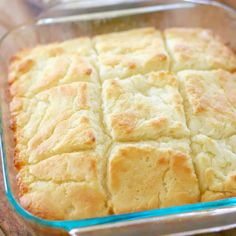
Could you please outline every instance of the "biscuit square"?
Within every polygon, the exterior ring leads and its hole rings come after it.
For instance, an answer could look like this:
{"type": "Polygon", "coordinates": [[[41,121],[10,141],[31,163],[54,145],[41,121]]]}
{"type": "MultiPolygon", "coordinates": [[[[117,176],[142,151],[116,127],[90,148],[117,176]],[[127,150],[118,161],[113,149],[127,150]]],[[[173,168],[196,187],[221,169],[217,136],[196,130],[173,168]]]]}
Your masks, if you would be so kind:
{"type": "Polygon", "coordinates": [[[16,166],[21,166],[28,163],[34,163],[54,155],[61,153],[75,152],[76,151],[101,148],[106,139],[102,131],[99,111],[100,105],[100,101],[97,88],[93,84],[81,82],[68,85],[59,86],[38,94],[33,99],[16,98],[12,101],[11,106],[13,121],[13,129],[15,129],[16,151],[16,156],[15,160],[16,166]]]}
{"type": "Polygon", "coordinates": [[[222,69],[232,71],[236,71],[236,57],[234,53],[215,35],[209,30],[198,28],[194,28],[190,29],[186,28],[169,28],[164,31],[164,33],[168,50],[172,59],[172,70],[177,71],[189,69],[203,70],[222,69]]]}
{"type": "Polygon", "coordinates": [[[76,219],[83,218],[103,216],[108,214],[107,197],[99,181],[98,164],[98,160],[100,157],[94,152],[89,151],[85,152],[66,153],[53,156],[36,164],[26,166],[21,169],[17,176],[20,192],[20,202],[25,209],[32,213],[44,218],[54,220],[76,219]]]}
{"type": "Polygon", "coordinates": [[[78,55],[78,56],[89,57],[93,57],[96,53],[93,47],[92,41],[90,38],[86,37],[79,37],[81,38],[77,38],[68,40],[61,42],[57,42],[44,45],[42,44],[37,46],[33,48],[29,48],[23,49],[14,55],[11,59],[11,64],[16,64],[25,58],[30,58],[36,60],[34,61],[46,60],[46,59],[58,56],[63,55],[74,53],[78,55]]]}
{"type": "Polygon", "coordinates": [[[95,37],[94,40],[95,47],[98,54],[98,66],[100,73],[101,80],[112,79],[117,77],[120,78],[125,78],[137,74],[142,73],[147,73],[151,71],[168,70],[169,68],[169,58],[165,48],[164,42],[162,38],[161,32],[153,28],[144,28],[142,29],[136,29],[122,32],[106,34],[95,37]]]}
{"type": "Polygon", "coordinates": [[[139,211],[158,208],[194,203],[199,200],[199,195],[198,182],[193,167],[190,152],[189,144],[187,140],[161,140],[158,142],[149,142],[133,143],[119,144],[115,145],[111,151],[108,161],[108,187],[111,197],[112,206],[115,214],[139,211]]]}
{"type": "Polygon", "coordinates": [[[236,133],[236,73],[231,73],[222,70],[210,71],[194,71],[191,70],[187,71],[178,72],[178,77],[181,82],[182,92],[185,100],[188,125],[193,136],[197,134],[204,134],[213,138],[218,139],[228,137],[236,133]]]}
{"type": "Polygon", "coordinates": [[[67,84],[81,81],[94,83],[98,85],[98,76],[95,67],[94,67],[91,59],[74,54],[64,54],[43,60],[37,61],[32,55],[23,58],[16,63],[12,63],[10,67],[9,79],[9,83],[11,84],[10,92],[12,96],[31,97],[35,96],[38,93],[59,85],[67,84]]]}
{"type": "Polygon", "coordinates": [[[204,135],[197,135],[192,138],[192,142],[193,158],[195,164],[197,177],[198,176],[201,193],[201,201],[211,201],[236,196],[236,135],[230,137],[226,139],[216,140],[211,138],[204,135]]]}
{"type": "Polygon", "coordinates": [[[102,93],[104,117],[105,123],[112,138],[116,141],[130,141],[151,140],[155,140],[162,136],[166,136],[178,138],[188,137],[189,131],[186,125],[182,98],[178,90],[178,82],[173,74],[169,72],[153,72],[146,75],[138,75],[122,80],[116,79],[104,81],[102,88],[102,93]]]}

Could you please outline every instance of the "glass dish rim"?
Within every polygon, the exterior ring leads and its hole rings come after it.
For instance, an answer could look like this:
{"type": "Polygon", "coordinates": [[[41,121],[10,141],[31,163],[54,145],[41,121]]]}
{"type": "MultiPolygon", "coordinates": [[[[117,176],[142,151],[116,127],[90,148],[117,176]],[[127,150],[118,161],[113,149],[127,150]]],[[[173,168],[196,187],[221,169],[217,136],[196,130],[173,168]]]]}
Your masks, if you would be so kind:
{"type": "MultiPolygon", "coordinates": [[[[48,220],[40,218],[30,213],[20,206],[20,205],[13,195],[11,189],[9,181],[9,172],[5,152],[5,148],[3,139],[2,112],[0,107],[0,152],[2,164],[3,179],[5,191],[8,200],[17,213],[24,218],[30,221],[44,226],[58,229],[62,229],[68,232],[76,228],[82,228],[101,225],[104,224],[123,223],[129,221],[138,221],[156,218],[167,218],[170,216],[179,216],[189,214],[196,214],[200,212],[208,212],[213,214],[216,211],[225,208],[231,208],[236,211],[236,197],[215,201],[200,203],[189,204],[185,205],[165,208],[148,210],[139,212],[114,215],[86,219],[74,220],[48,220]]],[[[162,5],[156,5],[159,7],[154,11],[163,11],[170,10],[171,5],[173,10],[177,8],[192,7],[185,4],[192,4],[193,7],[197,5],[205,5],[222,8],[230,14],[233,14],[236,20],[236,10],[225,4],[216,1],[204,0],[184,0],[173,3],[169,3],[162,5]]],[[[65,18],[69,18],[69,21],[80,20],[78,17],[74,16],[73,18],[69,17],[61,17],[59,22],[58,18],[54,19],[49,17],[47,18],[38,18],[28,23],[17,26],[2,36],[0,40],[0,47],[10,34],[11,34],[18,30],[22,30],[28,27],[34,27],[58,23],[65,23],[65,18]]],[[[139,0],[139,2],[150,2],[153,0],[139,0]]],[[[126,15],[123,10],[123,15],[126,15]]]]}

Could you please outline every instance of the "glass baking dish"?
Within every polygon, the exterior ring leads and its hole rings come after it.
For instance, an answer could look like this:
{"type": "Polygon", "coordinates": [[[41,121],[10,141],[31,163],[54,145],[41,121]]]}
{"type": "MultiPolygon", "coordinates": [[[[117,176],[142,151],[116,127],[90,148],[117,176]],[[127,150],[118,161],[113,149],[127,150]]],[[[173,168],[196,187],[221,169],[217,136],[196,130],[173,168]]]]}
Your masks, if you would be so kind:
{"type": "Polygon", "coordinates": [[[189,235],[198,233],[228,229],[236,226],[236,197],[212,202],[194,204],[168,208],[158,209],[140,212],[89,219],[68,221],[53,221],[41,219],[32,215],[21,207],[18,202],[17,191],[13,161],[13,139],[12,132],[9,127],[9,101],[7,79],[7,67],[10,57],[21,48],[32,47],[38,44],[44,44],[56,41],[61,41],[80,36],[91,36],[97,34],[124,30],[138,27],[153,26],[161,29],[174,26],[210,28],[222,37],[232,49],[236,50],[236,11],[226,5],[213,1],[196,0],[192,1],[138,0],[130,0],[120,1],[98,1],[85,1],[57,4],[45,12],[35,21],[12,30],[1,39],[0,46],[0,67],[2,79],[0,88],[1,100],[0,142],[5,188],[7,197],[17,213],[21,215],[30,226],[34,228],[38,235],[61,235],[65,234],[76,235],[159,235],[165,234],[182,235],[189,235]]]}

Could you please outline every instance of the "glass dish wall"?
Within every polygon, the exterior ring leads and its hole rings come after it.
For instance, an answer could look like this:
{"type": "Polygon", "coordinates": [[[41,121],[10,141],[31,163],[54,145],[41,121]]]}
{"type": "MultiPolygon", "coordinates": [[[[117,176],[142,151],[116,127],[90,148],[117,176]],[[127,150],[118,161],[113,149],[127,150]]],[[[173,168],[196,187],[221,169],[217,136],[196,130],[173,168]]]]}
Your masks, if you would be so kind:
{"type": "Polygon", "coordinates": [[[236,51],[236,14],[234,10],[222,4],[212,1],[169,1],[161,0],[134,1],[130,0],[128,1],[111,1],[113,2],[101,1],[95,5],[95,1],[81,1],[81,3],[59,4],[50,9],[41,16],[41,18],[33,22],[15,29],[2,38],[0,46],[1,92],[1,150],[6,193],[9,200],[17,212],[32,226],[37,230],[37,234],[59,235],[69,233],[73,235],[145,235],[179,233],[183,233],[184,235],[212,230],[226,229],[235,226],[236,218],[236,198],[226,199],[214,202],[193,204],[184,206],[161,209],[147,211],[122,215],[117,215],[98,218],[73,221],[54,221],[44,220],[34,216],[27,212],[18,204],[17,193],[17,188],[15,178],[15,171],[13,163],[13,138],[12,133],[9,127],[9,111],[8,107],[9,101],[7,79],[7,66],[12,55],[16,52],[23,48],[32,47],[38,44],[46,44],[51,42],[60,41],[81,36],[92,36],[97,34],[118,31],[147,26],[153,26],[160,29],[177,26],[190,27],[202,27],[211,29],[222,37],[227,44],[236,51]]]}

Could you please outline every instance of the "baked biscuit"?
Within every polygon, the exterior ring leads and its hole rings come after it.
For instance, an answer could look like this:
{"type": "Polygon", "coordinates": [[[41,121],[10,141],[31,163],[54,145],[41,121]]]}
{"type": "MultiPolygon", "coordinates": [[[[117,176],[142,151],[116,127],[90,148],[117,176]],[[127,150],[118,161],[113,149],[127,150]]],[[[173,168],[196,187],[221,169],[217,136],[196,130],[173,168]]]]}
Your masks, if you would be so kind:
{"type": "Polygon", "coordinates": [[[187,204],[236,196],[235,172],[236,162],[236,72],[236,57],[222,42],[208,30],[196,29],[172,28],[161,32],[153,28],[142,28],[123,32],[100,35],[92,38],[80,38],[59,43],[38,46],[35,48],[22,50],[11,59],[8,78],[11,96],[10,108],[15,142],[15,165],[18,171],[17,180],[19,187],[19,197],[21,205],[34,215],[51,220],[73,220],[187,204]]]}
{"type": "Polygon", "coordinates": [[[85,57],[82,57],[76,54],[71,54],[67,53],[54,57],[43,60],[38,61],[30,57],[22,58],[18,63],[14,63],[10,66],[9,81],[11,84],[10,92],[12,96],[17,96],[32,97],[38,93],[48,89],[59,85],[82,81],[86,82],[90,82],[98,84],[98,76],[96,70],[93,65],[91,60],[85,57]]]}
{"type": "Polygon", "coordinates": [[[165,136],[177,138],[182,138],[188,136],[189,132],[186,124],[183,106],[183,102],[178,90],[178,84],[176,78],[171,72],[154,72],[144,75],[138,75],[122,80],[116,79],[108,80],[103,83],[102,92],[104,119],[109,132],[114,140],[121,141],[157,140],[161,136],[165,136]]]}
{"type": "Polygon", "coordinates": [[[178,73],[178,78],[180,79],[181,83],[182,92],[185,99],[187,120],[192,135],[200,134],[204,134],[213,138],[218,139],[224,138],[236,134],[236,73],[231,73],[222,70],[210,71],[194,71],[190,70],[188,71],[183,71],[178,73]]]}
{"type": "Polygon", "coordinates": [[[108,215],[107,198],[102,186],[99,181],[98,175],[99,175],[97,163],[100,157],[93,152],[87,152],[83,152],[67,153],[53,156],[36,164],[26,166],[20,170],[17,177],[20,190],[20,202],[25,209],[36,215],[48,219],[55,220],[76,219],[108,215]]]}
{"type": "Polygon", "coordinates": [[[161,33],[153,28],[145,28],[141,29],[137,29],[118,33],[112,33],[98,36],[94,38],[94,42],[95,46],[98,56],[98,66],[100,74],[101,80],[111,79],[116,77],[123,78],[129,77],[129,76],[141,73],[147,73],[153,71],[168,70],[169,66],[169,58],[165,48],[161,33]]]}
{"type": "Polygon", "coordinates": [[[76,54],[81,56],[92,57],[96,55],[93,45],[92,40],[88,37],[80,37],[78,38],[72,39],[57,43],[51,44],[51,47],[60,48],[66,53],[76,53],[76,54]]]}
{"type": "Polygon", "coordinates": [[[219,140],[215,140],[204,135],[198,135],[192,138],[192,142],[193,156],[197,174],[199,181],[201,193],[201,201],[209,201],[216,200],[224,198],[236,196],[236,135],[230,137],[226,139],[219,140]]]}
{"type": "Polygon", "coordinates": [[[76,53],[78,56],[93,57],[95,54],[91,39],[87,37],[80,37],[82,38],[78,38],[69,40],[62,42],[53,43],[45,45],[39,45],[33,48],[25,49],[22,50],[15,54],[11,59],[11,64],[16,64],[20,62],[21,60],[26,58],[31,59],[38,61],[43,60],[54,57],[67,54],[76,53]]]}
{"type": "Polygon", "coordinates": [[[228,47],[223,44],[220,39],[209,30],[198,28],[169,28],[164,31],[165,38],[166,40],[166,44],[172,60],[172,64],[171,68],[173,71],[177,71],[189,69],[202,70],[223,69],[231,71],[236,71],[236,56],[228,47]]]}
{"type": "Polygon", "coordinates": [[[108,189],[111,195],[111,203],[115,214],[124,213],[164,207],[173,206],[197,202],[199,199],[199,195],[198,182],[192,165],[192,161],[190,155],[190,150],[188,140],[171,140],[171,139],[158,142],[150,142],[123,144],[118,144],[113,147],[108,162],[108,189]]]}
{"type": "Polygon", "coordinates": [[[17,166],[21,166],[28,163],[34,163],[56,154],[92,149],[100,149],[104,144],[106,139],[101,128],[99,112],[100,107],[98,93],[95,85],[88,83],[82,82],[57,87],[50,89],[39,94],[32,99],[16,98],[12,101],[11,106],[13,121],[13,127],[15,130],[16,150],[15,161],[17,166]]]}

